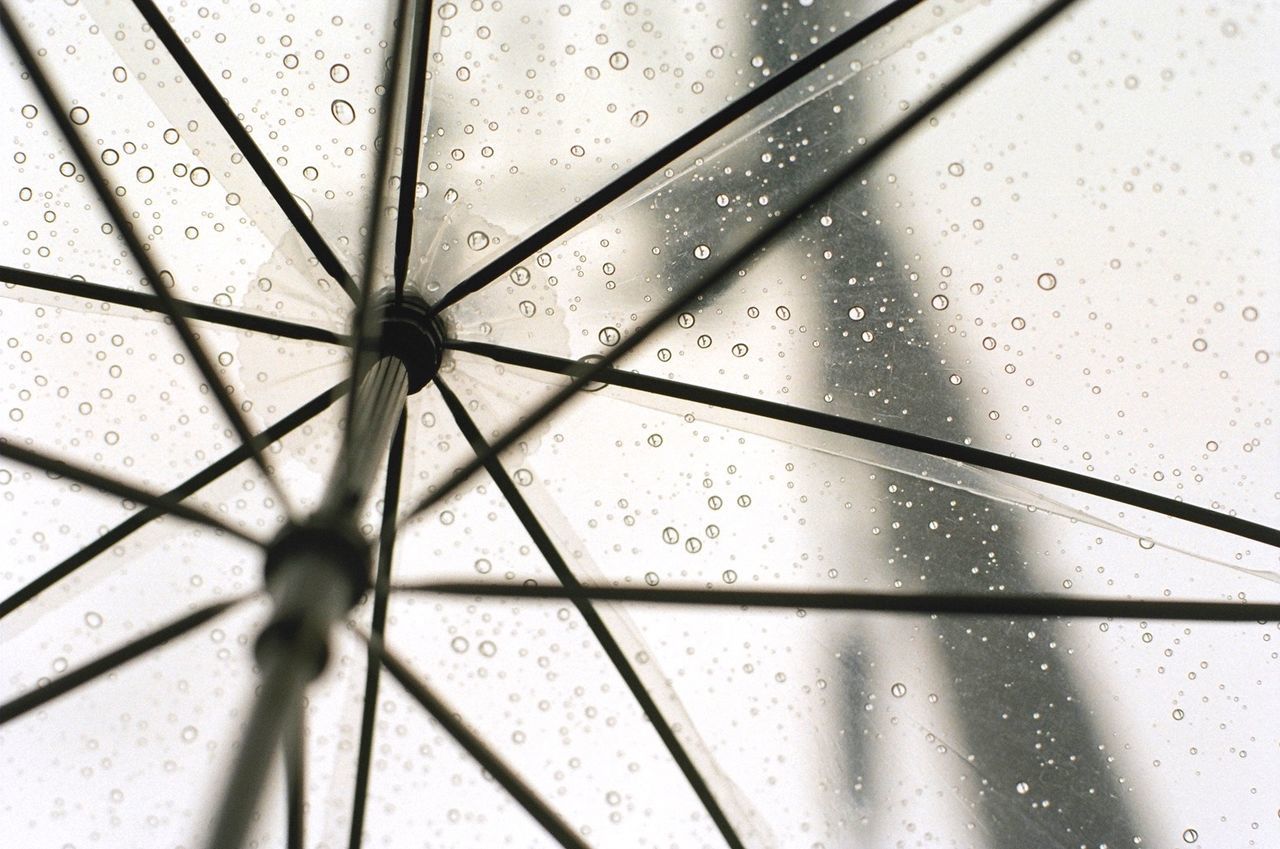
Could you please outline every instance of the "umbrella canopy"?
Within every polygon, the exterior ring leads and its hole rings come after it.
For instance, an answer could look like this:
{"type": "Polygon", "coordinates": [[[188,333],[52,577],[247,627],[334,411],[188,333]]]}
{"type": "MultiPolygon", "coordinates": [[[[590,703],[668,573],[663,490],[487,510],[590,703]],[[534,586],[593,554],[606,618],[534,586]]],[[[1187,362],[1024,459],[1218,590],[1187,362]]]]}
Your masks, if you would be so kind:
{"type": "Polygon", "coordinates": [[[4,638],[0,822],[16,846],[304,846],[1270,846],[1280,840],[1276,622],[1280,619],[1280,449],[1276,430],[1279,321],[1267,281],[1280,260],[1280,103],[1274,90],[1280,10],[1241,3],[1163,11],[1098,2],[587,2],[169,3],[84,0],[62,4],[5,2],[0,274],[5,345],[0,633],[4,638]]]}

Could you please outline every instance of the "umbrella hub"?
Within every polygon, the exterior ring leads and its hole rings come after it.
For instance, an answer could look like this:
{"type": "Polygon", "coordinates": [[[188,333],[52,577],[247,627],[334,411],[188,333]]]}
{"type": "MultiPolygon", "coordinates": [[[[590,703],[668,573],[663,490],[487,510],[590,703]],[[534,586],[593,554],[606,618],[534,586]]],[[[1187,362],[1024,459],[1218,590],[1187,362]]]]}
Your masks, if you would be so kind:
{"type": "Polygon", "coordinates": [[[394,357],[402,362],[408,375],[408,392],[412,395],[425,387],[436,375],[443,359],[444,343],[443,326],[424,299],[416,293],[406,291],[398,296],[393,290],[386,290],[378,296],[373,307],[379,329],[378,340],[378,354],[394,357]]]}
{"type": "Polygon", "coordinates": [[[318,675],[328,660],[328,632],[357,602],[369,583],[371,557],[369,544],[352,524],[317,514],[299,524],[289,526],[269,544],[264,569],[264,581],[275,607],[271,621],[260,636],[256,648],[260,663],[283,656],[306,667],[312,676],[318,675]]]}

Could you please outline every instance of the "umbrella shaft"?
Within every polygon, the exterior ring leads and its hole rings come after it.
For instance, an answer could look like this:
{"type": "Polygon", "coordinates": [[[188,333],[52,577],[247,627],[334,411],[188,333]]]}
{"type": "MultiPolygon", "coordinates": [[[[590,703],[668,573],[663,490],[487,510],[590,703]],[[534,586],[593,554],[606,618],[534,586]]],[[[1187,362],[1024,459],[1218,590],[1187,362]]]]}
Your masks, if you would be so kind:
{"type": "Polygon", "coordinates": [[[394,427],[407,399],[409,382],[407,369],[399,357],[387,356],[377,360],[360,381],[356,390],[354,412],[320,512],[332,515],[349,516],[362,507],[369,497],[377,470],[386,455],[394,427]]]}

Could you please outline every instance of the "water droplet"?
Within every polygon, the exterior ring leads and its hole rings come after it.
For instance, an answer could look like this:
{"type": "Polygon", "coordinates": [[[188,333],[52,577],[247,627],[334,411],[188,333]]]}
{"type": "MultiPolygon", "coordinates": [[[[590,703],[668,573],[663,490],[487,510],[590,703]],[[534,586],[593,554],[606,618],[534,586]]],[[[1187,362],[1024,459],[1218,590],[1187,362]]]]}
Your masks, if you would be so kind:
{"type": "Polygon", "coordinates": [[[963,164],[959,162],[953,162],[948,165],[948,173],[956,177],[962,176],[965,172],[963,164]]]}
{"type": "Polygon", "coordinates": [[[188,725],[181,730],[181,739],[185,742],[189,743],[195,741],[198,736],[198,730],[196,727],[188,725]]]}
{"type": "Polygon", "coordinates": [[[689,537],[685,543],[686,550],[690,553],[696,553],[700,551],[702,547],[702,543],[701,540],[695,537],[689,537]]]}
{"type": "Polygon", "coordinates": [[[84,614],[84,620],[87,626],[92,629],[98,629],[103,623],[103,617],[98,613],[94,611],[90,611],[84,614]]]}
{"type": "Polygon", "coordinates": [[[1177,708],[1172,711],[1172,718],[1176,721],[1180,721],[1185,718],[1185,713],[1182,708],[1177,708]]]}
{"type": "Polygon", "coordinates": [[[477,646],[480,654],[485,657],[492,657],[496,654],[497,648],[495,643],[486,639],[477,646]]]}
{"type": "Polygon", "coordinates": [[[1147,550],[1152,550],[1155,546],[1155,541],[1149,538],[1143,537],[1139,537],[1139,543],[1140,547],[1147,550]]]}
{"type": "Polygon", "coordinates": [[[864,308],[860,306],[853,306],[848,311],[848,317],[854,321],[860,321],[864,319],[866,315],[866,312],[864,308]]]}
{"type": "Polygon", "coordinates": [[[331,112],[336,121],[343,125],[349,125],[353,123],[356,117],[355,111],[351,104],[345,100],[339,99],[334,99],[331,105],[331,112]]]}
{"type": "Polygon", "coordinates": [[[775,313],[779,319],[784,321],[789,320],[791,316],[791,312],[787,306],[780,306],[776,308],[775,313]]]}
{"type": "Polygon", "coordinates": [[[1056,276],[1052,273],[1048,272],[1044,272],[1037,276],[1036,283],[1039,288],[1045,291],[1049,291],[1055,288],[1057,284],[1056,276]]]}
{"type": "Polygon", "coordinates": [[[1194,843],[1200,838],[1197,830],[1193,828],[1186,828],[1182,834],[1182,839],[1187,843],[1194,843]]]}
{"type": "Polygon", "coordinates": [[[665,527],[662,532],[662,537],[663,541],[669,544],[676,544],[680,538],[679,532],[673,527],[665,527]]]}
{"type": "Polygon", "coordinates": [[[708,245],[704,244],[700,244],[695,247],[694,252],[695,259],[703,260],[709,258],[711,251],[708,245]]]}
{"type": "Polygon", "coordinates": [[[731,569],[722,572],[722,581],[727,584],[732,584],[736,582],[738,578],[737,572],[731,569]]]}
{"type": "Polygon", "coordinates": [[[1022,782],[1018,782],[1015,788],[1016,792],[1021,795],[1024,795],[1029,792],[1030,788],[1029,784],[1024,781],[1022,782]]]}
{"type": "Polygon", "coordinates": [[[647,439],[648,444],[652,447],[660,447],[663,443],[663,437],[659,434],[655,433],[650,435],[647,439]]]}
{"type": "Polygon", "coordinates": [[[469,248],[475,251],[479,251],[485,249],[491,243],[487,233],[477,230],[471,232],[467,237],[467,244],[469,248]]]}
{"type": "Polygon", "coordinates": [[[150,183],[154,178],[154,172],[149,166],[142,166],[137,169],[136,176],[137,180],[141,183],[150,183]]]}
{"type": "Polygon", "coordinates": [[[651,571],[646,573],[644,577],[645,583],[649,586],[657,586],[660,580],[659,576],[654,572],[651,571]]]}
{"type": "Polygon", "coordinates": [[[630,124],[635,127],[641,127],[647,122],[649,115],[647,111],[643,110],[638,110],[630,117],[630,124]]]}
{"type": "Polygon", "coordinates": [[[624,52],[618,51],[611,54],[608,61],[611,68],[618,70],[623,70],[629,65],[629,56],[624,52]]]}
{"type": "Polygon", "coordinates": [[[70,120],[77,125],[82,125],[88,122],[90,116],[88,110],[80,106],[76,106],[71,109],[69,113],[70,120]]]}
{"type": "Polygon", "coordinates": [[[116,66],[112,72],[113,79],[118,83],[122,83],[126,81],[128,77],[127,69],[122,66],[116,66]]]}
{"type": "Polygon", "coordinates": [[[658,350],[657,355],[658,359],[662,362],[668,362],[672,357],[672,352],[667,348],[662,348],[658,350]]]}
{"type": "Polygon", "coordinates": [[[901,698],[905,696],[907,691],[905,684],[898,682],[891,685],[891,694],[897,698],[901,698]]]}
{"type": "Polygon", "coordinates": [[[942,294],[937,294],[931,300],[931,304],[934,309],[939,310],[945,310],[949,305],[949,300],[947,296],[942,294]]]}
{"type": "Polygon", "coordinates": [[[525,266],[516,266],[510,273],[510,278],[513,283],[518,286],[525,286],[531,281],[531,274],[525,266]]]}
{"type": "Polygon", "coordinates": [[[608,347],[612,347],[618,344],[621,339],[621,333],[616,327],[608,326],[600,330],[598,336],[600,343],[608,347]]]}
{"type": "Polygon", "coordinates": [[[732,346],[731,351],[732,355],[740,358],[745,356],[749,350],[747,345],[743,343],[737,343],[732,346]]]}
{"type": "Polygon", "coordinates": [[[527,486],[531,485],[534,479],[533,473],[526,468],[520,468],[514,472],[513,477],[517,484],[523,486],[527,486]]]}
{"type": "Polygon", "coordinates": [[[482,558],[475,561],[474,567],[478,574],[488,574],[492,569],[492,563],[486,559],[482,558]]]}
{"type": "Polygon", "coordinates": [[[176,128],[167,128],[162,135],[163,139],[167,144],[174,145],[180,140],[180,135],[176,128]]]}
{"type": "Polygon", "coordinates": [[[469,642],[464,636],[456,636],[451,640],[450,647],[457,653],[465,653],[469,647],[469,642]]]}
{"type": "Polygon", "coordinates": [[[190,172],[189,177],[190,181],[197,187],[202,187],[208,185],[211,179],[210,172],[206,169],[202,167],[196,167],[190,172]]]}
{"type": "Polygon", "coordinates": [[[531,318],[535,316],[537,311],[536,303],[528,300],[524,300],[519,303],[518,307],[521,315],[527,318],[531,318]]]}

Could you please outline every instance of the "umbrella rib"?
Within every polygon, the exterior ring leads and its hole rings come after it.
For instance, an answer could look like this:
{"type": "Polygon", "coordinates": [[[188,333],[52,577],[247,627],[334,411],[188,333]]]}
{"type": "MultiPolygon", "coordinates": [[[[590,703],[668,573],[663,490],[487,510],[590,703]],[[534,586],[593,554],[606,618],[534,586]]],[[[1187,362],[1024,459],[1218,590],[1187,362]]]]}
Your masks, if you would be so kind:
{"type": "Polygon", "coordinates": [[[28,692],[0,706],[0,725],[5,724],[53,700],[186,633],[251,597],[251,593],[205,606],[129,642],[112,652],[73,670],[43,686],[28,692]]]}
{"type": "Polygon", "coordinates": [[[1148,599],[1077,598],[1056,596],[893,593],[889,594],[831,591],[759,590],[730,590],[695,588],[646,588],[586,586],[579,584],[554,587],[496,584],[491,582],[425,582],[391,587],[394,592],[415,592],[529,600],[576,600],[688,606],[728,606],[741,608],[802,609],[975,616],[1112,618],[1218,622],[1259,622],[1280,620],[1280,603],[1258,603],[1148,599]]]}
{"type": "Polygon", "coordinates": [[[523,420],[491,445],[490,451],[465,464],[415,505],[409,517],[420,516],[448,497],[464,482],[483,467],[489,455],[499,455],[570,400],[578,390],[635,348],[659,328],[696,300],[711,292],[715,284],[731,274],[767,245],[776,235],[804,212],[828,197],[842,185],[893,146],[896,142],[959,94],[971,83],[1073,4],[1077,0],[1054,0],[1032,15],[914,109],[902,117],[880,136],[863,147],[851,160],[808,193],[792,210],[773,219],[772,223],[715,266],[709,274],[671,302],[614,347],[582,371],[579,376],[525,416],[523,420]]]}
{"type": "Polygon", "coordinates": [[[54,476],[64,477],[109,494],[138,503],[210,528],[227,533],[260,548],[264,546],[263,542],[201,510],[187,505],[167,495],[148,492],[121,480],[95,472],[82,466],[54,458],[42,452],[18,446],[10,437],[0,436],[0,456],[43,471],[54,476]]]}
{"type": "Polygon", "coordinates": [[[427,0],[399,0],[396,17],[391,22],[393,43],[380,101],[379,127],[372,146],[376,152],[378,139],[383,141],[383,153],[377,160],[372,188],[373,196],[365,229],[363,280],[356,301],[356,309],[353,323],[355,334],[346,421],[341,450],[344,455],[352,451],[352,442],[357,436],[352,425],[356,420],[356,412],[360,401],[359,382],[378,355],[377,346],[371,344],[377,332],[376,317],[371,307],[375,278],[377,274],[377,254],[386,218],[384,200],[395,147],[391,139],[405,40],[397,24],[407,19],[411,5],[421,4],[427,0]]]}
{"type": "MultiPolygon", "coordinates": [[[[371,628],[375,640],[382,640],[385,633],[393,552],[396,533],[396,523],[405,448],[407,413],[402,411],[391,444],[385,482],[383,510],[380,532],[371,628]]],[[[381,666],[378,654],[370,647],[367,653],[367,664],[349,842],[349,849],[361,849],[365,817],[381,666]]]]}
{"type": "Polygon", "coordinates": [[[409,89],[407,96],[407,114],[403,133],[402,154],[393,274],[397,297],[403,295],[413,237],[415,208],[425,106],[426,70],[428,65],[432,2],[424,0],[416,7],[411,42],[409,89]]]}
{"type": "MultiPolygon", "coordinates": [[[[127,215],[70,118],[5,3],[0,3],[0,23],[48,109],[95,191],[148,283],[159,298],[191,358],[195,363],[242,443],[251,444],[252,433],[188,322],[177,307],[156,266],[152,261],[127,215]]],[[[292,515],[290,501],[259,452],[253,451],[252,457],[287,512],[292,515]]]]}
{"type": "Polygon", "coordinates": [[[621,175],[471,274],[442,297],[435,308],[438,313],[503,276],[521,261],[572,230],[668,165],[686,154],[734,122],[919,4],[922,0],[894,0],[803,58],[781,70],[744,95],[690,129],[621,175]]]}
{"type": "MultiPolygon", "coordinates": [[[[588,598],[575,595],[573,602],[636,700],[717,827],[727,845],[736,849],[743,849],[744,845],[700,772],[599,613],[588,598]]],[[[484,466],[559,581],[567,588],[577,588],[581,585],[496,455],[489,454],[489,445],[457,397],[438,375],[434,381],[460,430],[477,456],[489,455],[484,466]]]]}
{"type": "MultiPolygon", "coordinates": [[[[164,312],[164,305],[157,295],[0,265],[0,282],[154,312],[164,312]]],[[[288,338],[346,346],[351,343],[348,336],[327,330],[271,317],[215,307],[175,298],[173,302],[175,309],[189,319],[288,338]]]]}
{"type": "MultiPolygon", "coordinates": [[[[734,411],[923,453],[1108,499],[1280,548],[1280,530],[1202,507],[1078,473],[894,428],[723,391],[609,367],[592,375],[592,380],[616,386],[734,411]]],[[[515,349],[489,343],[453,341],[447,347],[512,365],[570,376],[586,371],[587,365],[581,361],[515,349]]]]}
{"type": "Polygon", "coordinates": [[[408,693],[491,775],[497,780],[518,803],[553,837],[566,849],[590,849],[587,844],[483,741],[468,728],[454,711],[449,707],[397,657],[389,651],[381,641],[357,629],[384,666],[408,693]]]}
{"type": "Polygon", "coordinates": [[[179,36],[152,0],[134,0],[135,6],[223,128],[327,274],[334,278],[353,301],[358,299],[358,289],[349,272],[268,160],[179,36]]]}
{"type": "Polygon", "coordinates": [[[283,749],[285,764],[287,826],[286,849],[305,849],[305,799],[306,783],[305,722],[305,705],[298,703],[296,719],[286,730],[283,736],[283,749]]]}
{"type": "MultiPolygon", "coordinates": [[[[154,507],[148,507],[131,516],[55,566],[0,602],[0,620],[11,614],[36,596],[69,576],[84,565],[121,542],[135,531],[165,514],[164,510],[154,507]]],[[[344,382],[313,399],[259,434],[254,440],[259,448],[264,448],[282,438],[326,409],[341,396],[346,387],[344,382]]],[[[247,460],[252,449],[246,445],[240,446],[163,495],[172,502],[184,499],[247,460]]]]}

